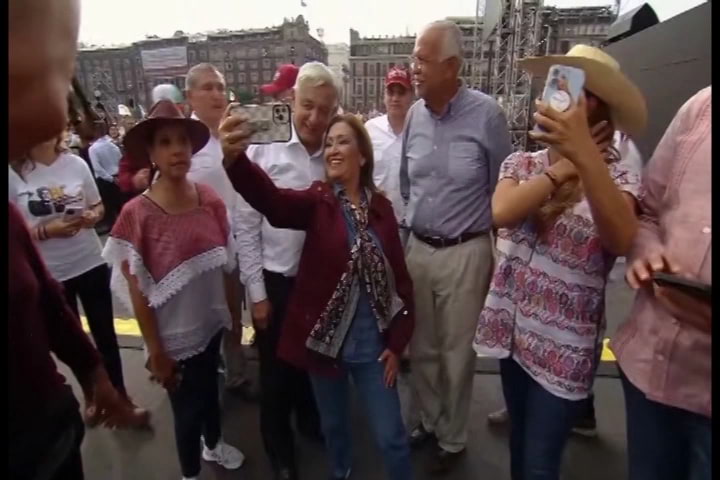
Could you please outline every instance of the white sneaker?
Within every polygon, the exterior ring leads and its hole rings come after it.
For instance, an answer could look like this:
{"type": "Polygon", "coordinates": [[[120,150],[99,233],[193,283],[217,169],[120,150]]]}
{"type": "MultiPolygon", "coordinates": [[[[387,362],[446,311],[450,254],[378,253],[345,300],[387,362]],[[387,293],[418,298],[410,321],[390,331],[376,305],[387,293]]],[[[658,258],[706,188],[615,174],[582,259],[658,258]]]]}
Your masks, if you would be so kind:
{"type": "Polygon", "coordinates": [[[202,457],[205,461],[214,462],[227,469],[232,470],[241,467],[245,458],[242,452],[236,448],[227,444],[221,439],[218,442],[215,448],[211,450],[206,446],[203,437],[202,442],[203,448],[202,457]]]}

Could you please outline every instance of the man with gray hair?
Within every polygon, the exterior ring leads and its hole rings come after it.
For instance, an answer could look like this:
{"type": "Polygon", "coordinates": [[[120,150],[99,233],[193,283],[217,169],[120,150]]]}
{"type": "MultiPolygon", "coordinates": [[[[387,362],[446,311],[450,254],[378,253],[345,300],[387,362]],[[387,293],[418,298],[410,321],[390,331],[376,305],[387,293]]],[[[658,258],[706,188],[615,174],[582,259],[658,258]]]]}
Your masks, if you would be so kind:
{"type": "Polygon", "coordinates": [[[431,470],[436,473],[449,472],[465,450],[475,359],[472,343],[477,322],[489,285],[493,262],[490,233],[492,228],[490,200],[499,174],[500,163],[512,152],[507,119],[498,104],[489,96],[466,88],[459,79],[462,63],[462,35],[456,24],[447,20],[429,24],[417,38],[412,57],[413,83],[419,100],[409,111],[402,145],[400,186],[407,210],[404,224],[410,231],[406,254],[408,269],[414,281],[416,313],[416,328],[410,347],[413,382],[418,394],[421,422],[411,433],[411,445],[417,446],[434,437],[439,443],[431,470]]]}
{"type": "MultiPolygon", "coordinates": [[[[298,428],[302,434],[316,440],[321,440],[319,417],[308,375],[283,361],[276,356],[277,346],[305,238],[304,232],[273,228],[261,214],[242,201],[238,242],[241,278],[247,287],[252,305],[252,317],[257,333],[257,342],[260,364],[261,398],[261,429],[264,445],[277,479],[288,480],[297,478],[294,441],[291,425],[291,413],[295,412],[298,428]]],[[[331,71],[322,63],[312,62],[301,66],[292,94],[292,137],[289,142],[249,146],[247,157],[265,171],[279,188],[306,189],[315,181],[324,179],[323,143],[325,133],[338,105],[339,91],[331,71]]]]}
{"type": "MultiPolygon", "coordinates": [[[[233,233],[237,235],[240,223],[240,204],[243,200],[233,187],[222,164],[223,154],[218,135],[218,130],[228,104],[225,78],[213,64],[201,63],[190,68],[186,77],[186,94],[187,102],[192,110],[191,117],[204,123],[209,129],[211,134],[207,144],[193,156],[188,178],[192,181],[210,186],[224,201],[229,214],[233,233]]],[[[222,356],[225,366],[225,390],[237,394],[248,401],[256,401],[258,394],[247,375],[247,361],[239,338],[234,338],[228,331],[223,338],[222,356]]],[[[238,284],[237,289],[236,301],[241,301],[245,296],[244,289],[238,284]]]]}

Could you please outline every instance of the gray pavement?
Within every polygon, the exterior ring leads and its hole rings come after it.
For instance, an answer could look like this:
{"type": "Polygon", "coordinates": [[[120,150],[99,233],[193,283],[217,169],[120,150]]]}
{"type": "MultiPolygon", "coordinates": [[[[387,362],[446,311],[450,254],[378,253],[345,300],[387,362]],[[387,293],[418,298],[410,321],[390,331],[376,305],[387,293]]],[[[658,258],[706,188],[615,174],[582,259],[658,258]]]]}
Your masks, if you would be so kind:
{"type": "MultiPolygon", "coordinates": [[[[122,356],[128,391],[137,403],[151,409],[155,433],[114,432],[103,429],[88,431],[82,447],[87,480],[180,480],[181,476],[175,451],[172,417],[168,398],[162,389],[150,383],[143,365],[144,360],[140,339],[122,336],[122,356]]],[[[605,371],[596,381],[595,391],[599,437],[595,439],[572,438],[566,450],[563,469],[563,480],[601,480],[626,478],[625,429],[625,415],[621,385],[612,366],[604,365],[605,371]]],[[[494,367],[496,361],[488,359],[478,364],[488,368],[479,368],[475,377],[471,421],[467,453],[456,471],[442,478],[449,480],[509,479],[509,458],[506,427],[489,427],[485,417],[503,404],[499,378],[494,367]]],[[[200,478],[204,480],[244,479],[249,480],[272,480],[259,433],[259,408],[222,392],[224,436],[227,442],[240,448],[246,455],[246,465],[231,473],[205,463],[200,478]]],[[[356,404],[353,410],[354,454],[353,480],[385,480],[379,455],[363,417],[362,406],[356,404]]],[[[302,480],[325,480],[328,476],[324,450],[319,446],[298,439],[299,470],[302,480]]],[[[620,322],[626,318],[633,296],[620,280],[611,283],[608,292],[608,336],[612,335],[620,322]]],[[[413,452],[417,480],[432,478],[425,469],[431,451],[413,452]]],[[[407,383],[403,378],[400,384],[401,397],[408,399],[407,383]]],[[[257,378],[257,363],[251,360],[252,375],[257,378]]],[[[67,375],[80,398],[80,392],[71,375],[67,375]]],[[[620,278],[619,269],[612,277],[620,278]]]]}

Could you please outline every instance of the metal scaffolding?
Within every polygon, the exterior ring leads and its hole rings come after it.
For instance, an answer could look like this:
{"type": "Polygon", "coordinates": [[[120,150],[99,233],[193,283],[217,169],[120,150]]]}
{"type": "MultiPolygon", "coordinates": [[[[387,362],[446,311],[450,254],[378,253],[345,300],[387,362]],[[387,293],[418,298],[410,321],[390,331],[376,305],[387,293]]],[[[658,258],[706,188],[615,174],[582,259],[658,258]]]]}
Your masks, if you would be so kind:
{"type": "Polygon", "coordinates": [[[542,44],[546,29],[542,27],[542,14],[543,0],[504,0],[503,14],[494,36],[495,43],[490,62],[490,93],[504,109],[507,116],[514,148],[524,150],[527,146],[527,133],[530,128],[531,96],[531,77],[517,67],[517,60],[537,54],[536,48],[542,44]]]}

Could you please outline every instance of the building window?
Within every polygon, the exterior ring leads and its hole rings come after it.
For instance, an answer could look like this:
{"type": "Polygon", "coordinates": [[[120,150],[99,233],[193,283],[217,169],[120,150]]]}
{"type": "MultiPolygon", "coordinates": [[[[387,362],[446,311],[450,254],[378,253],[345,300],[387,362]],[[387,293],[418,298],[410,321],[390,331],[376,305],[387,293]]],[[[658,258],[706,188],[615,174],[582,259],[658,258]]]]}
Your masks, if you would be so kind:
{"type": "Polygon", "coordinates": [[[363,95],[363,83],[362,79],[355,78],[354,83],[354,91],[355,95],[363,95]]]}
{"type": "Polygon", "coordinates": [[[227,73],[226,76],[226,80],[228,84],[234,84],[235,82],[235,78],[233,73],[227,73]]]}
{"type": "Polygon", "coordinates": [[[250,58],[257,58],[259,53],[257,48],[252,48],[249,50],[249,54],[250,58]]]}
{"type": "Polygon", "coordinates": [[[247,48],[243,46],[236,48],[236,58],[245,58],[247,55],[247,48]]]}
{"type": "Polygon", "coordinates": [[[246,82],[246,74],[244,73],[239,73],[238,76],[238,83],[241,84],[245,84],[246,82]]]}
{"type": "Polygon", "coordinates": [[[188,53],[188,59],[191,64],[195,62],[196,60],[196,52],[192,50],[189,50],[188,53]]]}
{"type": "Polygon", "coordinates": [[[207,61],[207,51],[203,50],[202,49],[199,53],[199,57],[202,62],[207,61]]]}
{"type": "Polygon", "coordinates": [[[570,42],[566,40],[564,40],[560,42],[560,53],[563,54],[567,53],[570,49],[570,42]]]}
{"type": "Polygon", "coordinates": [[[267,70],[263,72],[263,79],[265,82],[269,82],[272,80],[273,74],[271,71],[267,70]]]}
{"type": "Polygon", "coordinates": [[[368,64],[365,62],[363,62],[363,76],[367,76],[368,74],[368,64]]]}
{"type": "Polygon", "coordinates": [[[258,77],[258,72],[251,72],[250,76],[251,82],[255,83],[258,82],[259,78],[258,77]]]}
{"type": "Polygon", "coordinates": [[[250,61],[249,64],[250,69],[253,70],[257,70],[258,68],[258,62],[256,61],[250,61]]]}
{"type": "Polygon", "coordinates": [[[376,85],[375,78],[370,78],[372,79],[368,79],[368,86],[367,90],[369,98],[370,97],[375,97],[376,93],[375,89],[376,85]]]}
{"type": "Polygon", "coordinates": [[[232,62],[226,62],[225,65],[225,71],[231,71],[233,70],[233,66],[232,62]]]}
{"type": "Polygon", "coordinates": [[[242,61],[238,61],[237,64],[237,70],[240,71],[244,71],[246,67],[246,66],[245,62],[242,61]]]}
{"type": "Polygon", "coordinates": [[[369,76],[371,77],[375,77],[375,66],[374,64],[370,64],[369,67],[369,76]]]}
{"type": "Polygon", "coordinates": [[[264,69],[268,69],[271,68],[271,60],[266,58],[267,59],[263,59],[262,64],[264,69]]]}
{"type": "Polygon", "coordinates": [[[275,56],[283,56],[285,52],[285,50],[283,46],[281,45],[274,47],[274,52],[275,56]]]}

